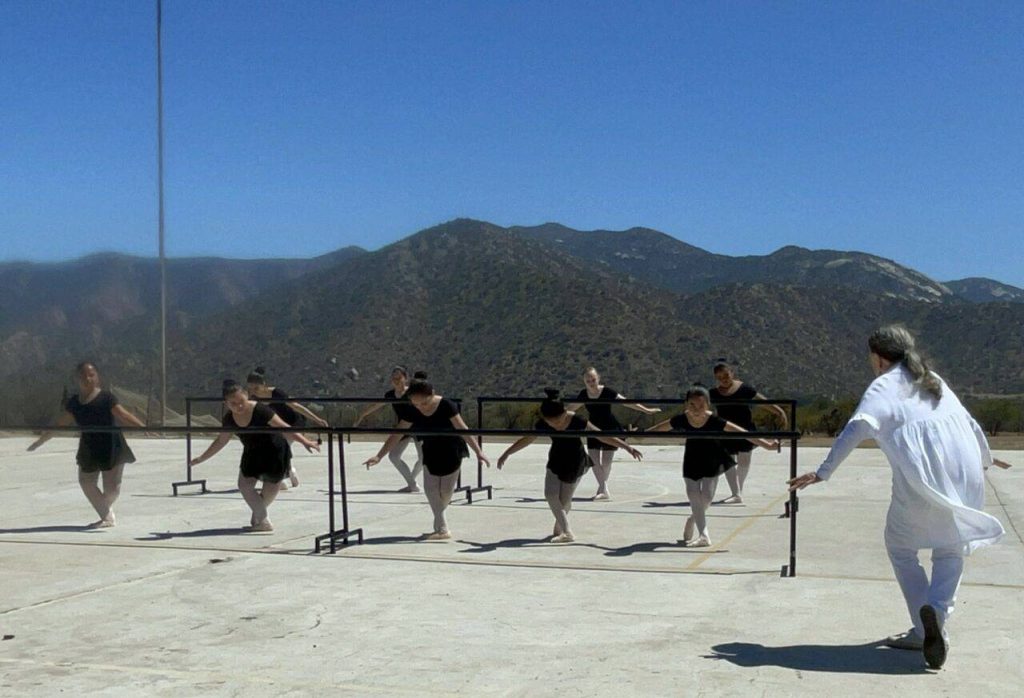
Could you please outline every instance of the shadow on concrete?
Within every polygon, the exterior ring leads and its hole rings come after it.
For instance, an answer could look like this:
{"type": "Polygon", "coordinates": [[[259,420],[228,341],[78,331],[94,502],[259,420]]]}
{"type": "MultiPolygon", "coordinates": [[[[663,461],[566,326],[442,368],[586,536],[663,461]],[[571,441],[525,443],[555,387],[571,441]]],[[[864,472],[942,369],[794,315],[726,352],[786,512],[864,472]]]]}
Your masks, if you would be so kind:
{"type": "Polygon", "coordinates": [[[426,536],[429,535],[425,533],[418,536],[392,536],[370,537],[364,539],[362,544],[367,546],[372,545],[383,545],[422,542],[426,542],[426,536]]]}
{"type": "Polygon", "coordinates": [[[244,530],[240,527],[234,527],[230,528],[197,529],[177,532],[168,531],[162,532],[153,532],[144,537],[136,537],[135,540],[144,541],[153,541],[166,540],[178,538],[197,538],[223,536],[248,535],[254,535],[250,532],[244,530]]]}
{"type": "MultiPolygon", "coordinates": [[[[542,497],[537,498],[531,497],[519,497],[514,500],[518,503],[546,503],[546,499],[542,497]]],[[[589,503],[594,502],[593,497],[573,497],[571,502],[578,503],[589,503]]]]}
{"type": "Polygon", "coordinates": [[[475,542],[461,539],[456,542],[458,542],[472,547],[456,551],[460,553],[484,553],[493,552],[499,549],[531,547],[541,545],[546,547],[550,545],[550,536],[543,538],[524,538],[508,539],[487,543],[475,542]]]}
{"type": "MultiPolygon", "coordinates": [[[[401,492],[396,489],[381,489],[359,490],[353,490],[349,489],[347,492],[348,495],[381,495],[385,494],[408,495],[422,494],[422,492],[416,492],[412,493],[406,492],[401,492]]],[[[342,494],[340,490],[338,490],[333,493],[339,496],[342,494]]],[[[320,490],[325,494],[328,492],[325,490],[320,490]]]]}
{"type": "Polygon", "coordinates": [[[729,552],[725,550],[720,550],[703,547],[684,546],[681,540],[674,542],[658,542],[654,541],[637,543],[617,548],[611,548],[595,544],[585,544],[589,547],[605,551],[605,556],[614,557],[627,557],[637,553],[665,553],[669,552],[676,553],[682,552],[694,554],[723,553],[729,552]]]}
{"type": "Polygon", "coordinates": [[[645,508],[665,508],[672,507],[689,508],[690,505],[689,501],[675,502],[669,502],[663,503],[650,501],[652,502],[644,502],[642,506],[645,508]]]}
{"type": "Polygon", "coordinates": [[[95,533],[105,529],[92,528],[87,525],[53,525],[51,526],[43,526],[19,528],[0,529],[0,535],[5,534],[49,533],[78,532],[95,533]]]}
{"type": "Polygon", "coordinates": [[[925,667],[922,655],[918,652],[885,648],[880,641],[857,645],[802,645],[767,647],[759,644],[738,642],[716,645],[711,648],[713,654],[703,656],[707,659],[724,660],[741,667],[751,668],[773,666],[801,671],[811,671],[833,673],[852,673],[886,675],[909,675],[930,673],[925,667]]]}

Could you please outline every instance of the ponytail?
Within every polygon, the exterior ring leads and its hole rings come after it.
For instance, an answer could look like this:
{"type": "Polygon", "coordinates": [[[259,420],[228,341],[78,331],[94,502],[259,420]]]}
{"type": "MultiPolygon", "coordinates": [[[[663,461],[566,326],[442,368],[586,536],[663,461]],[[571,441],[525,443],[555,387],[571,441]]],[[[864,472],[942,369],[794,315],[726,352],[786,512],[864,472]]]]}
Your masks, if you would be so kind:
{"type": "Polygon", "coordinates": [[[936,401],[942,399],[942,385],[940,380],[930,369],[927,362],[916,349],[914,337],[903,325],[888,325],[879,328],[872,333],[868,340],[870,351],[892,363],[901,363],[911,375],[916,383],[936,401]]]}

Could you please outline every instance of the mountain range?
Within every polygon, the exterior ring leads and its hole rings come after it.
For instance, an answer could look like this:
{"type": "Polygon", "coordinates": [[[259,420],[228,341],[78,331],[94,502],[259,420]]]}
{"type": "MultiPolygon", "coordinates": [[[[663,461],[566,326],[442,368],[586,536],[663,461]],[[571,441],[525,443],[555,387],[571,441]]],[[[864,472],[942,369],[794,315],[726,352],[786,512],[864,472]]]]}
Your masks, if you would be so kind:
{"type": "MultiPolygon", "coordinates": [[[[880,322],[901,321],[915,331],[940,372],[959,390],[1003,394],[1024,392],[1024,290],[989,280],[968,279],[942,283],[892,261],[864,253],[785,247],[769,255],[735,257],[713,254],[654,230],[578,231],[556,224],[506,228],[479,221],[458,218],[372,252],[352,247],[309,260],[169,259],[168,367],[172,404],[178,410],[184,395],[215,394],[223,376],[243,377],[254,365],[266,365],[273,381],[295,393],[362,396],[382,394],[390,367],[397,363],[425,369],[447,394],[536,394],[549,384],[577,391],[584,366],[598,366],[607,382],[627,395],[674,396],[692,380],[711,381],[710,364],[720,355],[738,363],[740,374],[772,396],[857,395],[869,380],[864,348],[867,333],[880,322]]],[[[159,279],[157,260],[104,254],[58,264],[0,263],[0,374],[21,398],[0,415],[5,422],[41,420],[77,360],[94,357],[109,381],[154,395],[157,374],[159,279]]]]}

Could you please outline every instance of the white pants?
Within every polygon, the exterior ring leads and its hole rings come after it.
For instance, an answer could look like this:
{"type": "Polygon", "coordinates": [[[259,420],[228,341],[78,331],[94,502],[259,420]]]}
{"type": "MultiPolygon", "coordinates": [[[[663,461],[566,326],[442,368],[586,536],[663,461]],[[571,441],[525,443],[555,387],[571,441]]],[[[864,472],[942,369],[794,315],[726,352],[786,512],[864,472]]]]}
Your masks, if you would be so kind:
{"type": "Polygon", "coordinates": [[[894,547],[886,546],[898,582],[904,596],[913,626],[920,637],[925,636],[919,614],[920,608],[925,605],[931,605],[937,612],[940,626],[944,626],[947,619],[952,612],[964,569],[964,560],[961,546],[946,548],[937,548],[932,550],[932,572],[930,582],[918,558],[919,550],[894,547]]]}

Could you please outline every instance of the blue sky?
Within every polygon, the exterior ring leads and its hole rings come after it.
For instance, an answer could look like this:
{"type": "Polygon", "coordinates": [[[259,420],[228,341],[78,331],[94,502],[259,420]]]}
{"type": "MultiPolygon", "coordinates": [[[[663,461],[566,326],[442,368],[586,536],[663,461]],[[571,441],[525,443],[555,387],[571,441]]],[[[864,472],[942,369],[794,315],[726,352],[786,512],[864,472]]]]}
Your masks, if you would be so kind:
{"type": "MultiPolygon", "coordinates": [[[[579,229],[653,227],[716,253],[761,255],[784,245],[860,250],[895,259],[940,280],[983,275],[1024,287],[1024,2],[861,2],[220,2],[165,0],[164,33],[167,234],[169,255],[310,256],[351,244],[373,249],[445,220],[464,215],[506,225],[557,221],[579,229]]],[[[0,9],[0,259],[62,259],[101,249],[156,254],[155,1],[64,2],[5,0],[0,9]]]]}

